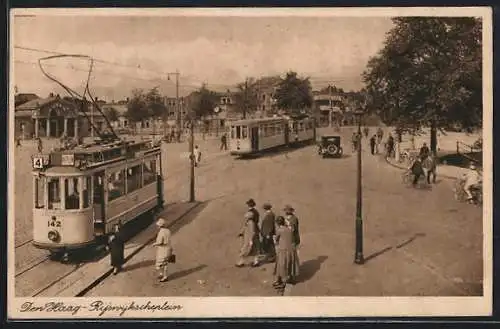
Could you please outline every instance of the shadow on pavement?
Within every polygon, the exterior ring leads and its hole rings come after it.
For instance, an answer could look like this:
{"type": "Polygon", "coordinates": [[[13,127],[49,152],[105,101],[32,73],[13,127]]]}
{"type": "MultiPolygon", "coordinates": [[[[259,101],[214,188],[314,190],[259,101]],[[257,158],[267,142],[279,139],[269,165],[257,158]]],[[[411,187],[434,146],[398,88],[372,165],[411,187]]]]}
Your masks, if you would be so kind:
{"type": "Polygon", "coordinates": [[[300,272],[299,277],[297,281],[299,281],[296,283],[303,282],[304,282],[312,278],[320,268],[322,263],[329,257],[325,256],[318,256],[317,258],[306,261],[300,265],[300,272]]]}
{"type": "Polygon", "coordinates": [[[185,215],[185,217],[178,221],[172,224],[169,228],[172,234],[176,233],[176,232],[184,226],[189,224],[190,223],[196,218],[199,213],[203,211],[210,201],[204,201],[202,202],[201,202],[185,215]]]}
{"type": "Polygon", "coordinates": [[[168,276],[169,281],[181,278],[183,277],[199,271],[207,267],[207,265],[203,264],[198,266],[184,270],[172,273],[172,274],[168,276]]]}
{"type": "Polygon", "coordinates": [[[147,260],[143,260],[139,262],[132,264],[129,266],[124,266],[123,271],[124,272],[126,272],[133,271],[133,270],[145,267],[153,267],[155,264],[155,260],[151,259],[147,260]]]}
{"type": "Polygon", "coordinates": [[[427,235],[424,233],[417,233],[411,237],[403,242],[395,246],[389,246],[370,255],[366,257],[365,258],[365,263],[389,251],[395,249],[399,249],[411,243],[419,237],[424,237],[427,235]]]}

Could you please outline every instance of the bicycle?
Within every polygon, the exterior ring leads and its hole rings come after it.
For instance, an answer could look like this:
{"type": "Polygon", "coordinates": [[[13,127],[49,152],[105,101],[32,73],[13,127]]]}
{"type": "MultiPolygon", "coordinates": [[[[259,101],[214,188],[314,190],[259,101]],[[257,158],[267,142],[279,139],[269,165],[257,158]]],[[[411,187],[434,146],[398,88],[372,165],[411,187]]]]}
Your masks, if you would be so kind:
{"type": "MultiPolygon", "coordinates": [[[[412,171],[410,170],[406,170],[402,175],[402,183],[409,186],[413,184],[414,175],[412,171]]],[[[424,181],[426,186],[430,186],[427,183],[426,175],[425,174],[421,174],[423,175],[420,175],[418,183],[421,183],[422,179],[424,181]]]]}
{"type": "Polygon", "coordinates": [[[482,205],[482,183],[477,186],[472,187],[471,192],[472,196],[472,200],[468,200],[468,196],[464,189],[465,181],[465,180],[461,178],[457,178],[455,181],[453,190],[455,199],[460,202],[464,202],[469,201],[477,205],[482,205]]]}

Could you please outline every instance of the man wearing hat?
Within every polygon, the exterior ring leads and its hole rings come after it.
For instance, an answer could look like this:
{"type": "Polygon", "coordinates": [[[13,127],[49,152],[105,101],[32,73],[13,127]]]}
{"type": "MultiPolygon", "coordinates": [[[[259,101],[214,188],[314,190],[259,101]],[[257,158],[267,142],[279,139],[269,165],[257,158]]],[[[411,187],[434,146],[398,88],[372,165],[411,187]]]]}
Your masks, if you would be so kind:
{"type": "Polygon", "coordinates": [[[470,171],[464,175],[464,184],[463,188],[468,197],[469,201],[473,199],[472,192],[471,194],[471,189],[479,185],[482,180],[482,178],[476,167],[474,163],[473,162],[470,166],[470,171]]]}
{"type": "Polygon", "coordinates": [[[265,211],[261,224],[260,230],[262,245],[261,244],[262,251],[267,261],[273,262],[275,258],[275,250],[273,237],[275,234],[275,214],[273,213],[271,204],[267,203],[264,203],[263,208],[265,211]]]}
{"type": "Polygon", "coordinates": [[[294,213],[294,209],[291,205],[286,205],[284,208],[285,214],[285,218],[287,225],[288,226],[292,228],[293,236],[293,242],[296,247],[300,245],[299,223],[298,219],[294,213]]]}

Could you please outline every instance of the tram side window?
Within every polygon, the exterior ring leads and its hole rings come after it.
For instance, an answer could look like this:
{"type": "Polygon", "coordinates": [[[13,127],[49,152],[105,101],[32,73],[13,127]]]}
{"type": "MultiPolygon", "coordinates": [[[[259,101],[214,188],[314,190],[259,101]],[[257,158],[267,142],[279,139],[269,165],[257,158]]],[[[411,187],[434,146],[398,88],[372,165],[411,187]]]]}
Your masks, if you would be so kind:
{"type": "Polygon", "coordinates": [[[277,135],[281,135],[282,133],[282,126],[278,124],[276,127],[276,133],[277,135]]]}
{"type": "Polygon", "coordinates": [[[92,177],[90,176],[85,176],[87,177],[83,177],[82,180],[83,188],[82,186],[83,192],[83,208],[88,208],[90,204],[89,203],[92,197],[92,192],[91,185],[92,177]]]}
{"type": "Polygon", "coordinates": [[[156,164],[156,160],[146,160],[143,165],[143,167],[144,185],[147,185],[152,183],[156,181],[156,169],[157,171],[156,164]]]}
{"type": "Polygon", "coordinates": [[[127,193],[133,192],[134,191],[142,187],[142,170],[141,165],[136,165],[138,166],[131,167],[127,169],[127,193]]]}
{"type": "Polygon", "coordinates": [[[242,139],[246,139],[248,135],[247,132],[247,126],[241,126],[241,137],[242,139]]]}
{"type": "Polygon", "coordinates": [[[59,178],[50,178],[48,184],[48,208],[51,209],[62,209],[61,207],[60,192],[60,183],[59,178]]]}
{"type": "Polygon", "coordinates": [[[229,138],[234,139],[235,137],[235,126],[231,126],[231,137],[229,138]]]}
{"type": "Polygon", "coordinates": [[[241,137],[241,126],[236,126],[236,139],[240,139],[241,137]]]}
{"type": "MultiPolygon", "coordinates": [[[[80,178],[66,178],[65,180],[64,178],[65,194],[65,209],[73,210],[81,208],[80,207],[80,199],[79,180],[80,178]]],[[[87,202],[88,204],[88,200],[87,198],[87,202]]]]}
{"type": "Polygon", "coordinates": [[[43,178],[35,178],[35,184],[34,188],[35,196],[35,208],[44,208],[45,206],[45,179],[43,178]]]}
{"type": "Polygon", "coordinates": [[[111,201],[115,199],[124,195],[125,193],[125,170],[120,170],[115,172],[111,173],[108,179],[108,201],[111,201]]]}

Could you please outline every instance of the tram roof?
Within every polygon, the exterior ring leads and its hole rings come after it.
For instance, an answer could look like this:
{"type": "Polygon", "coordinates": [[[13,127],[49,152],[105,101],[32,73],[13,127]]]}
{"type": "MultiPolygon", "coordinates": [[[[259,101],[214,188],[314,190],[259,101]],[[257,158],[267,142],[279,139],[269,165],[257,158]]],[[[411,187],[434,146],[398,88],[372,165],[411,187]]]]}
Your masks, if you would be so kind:
{"type": "Polygon", "coordinates": [[[281,117],[274,117],[270,118],[262,118],[250,119],[246,119],[231,121],[230,124],[233,125],[248,125],[262,123],[269,123],[278,122],[286,120],[285,118],[281,117]]]}

